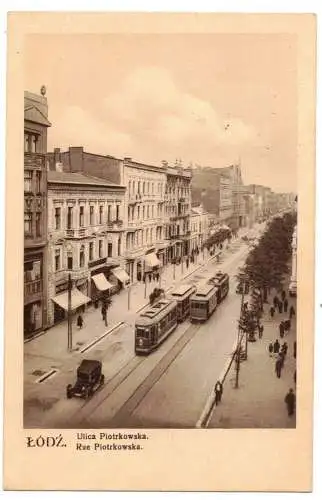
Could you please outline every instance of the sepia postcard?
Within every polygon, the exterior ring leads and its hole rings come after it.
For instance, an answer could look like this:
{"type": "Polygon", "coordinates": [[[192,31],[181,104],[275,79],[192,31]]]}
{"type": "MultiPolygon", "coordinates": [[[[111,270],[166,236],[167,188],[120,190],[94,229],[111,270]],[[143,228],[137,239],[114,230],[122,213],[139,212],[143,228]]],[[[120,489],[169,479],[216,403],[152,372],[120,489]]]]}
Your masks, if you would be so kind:
{"type": "Polygon", "coordinates": [[[310,491],[312,487],[313,368],[314,340],[315,102],[316,18],[311,14],[101,13],[15,13],[8,15],[6,213],[4,419],[4,486],[6,490],[205,491],[310,491]]]}

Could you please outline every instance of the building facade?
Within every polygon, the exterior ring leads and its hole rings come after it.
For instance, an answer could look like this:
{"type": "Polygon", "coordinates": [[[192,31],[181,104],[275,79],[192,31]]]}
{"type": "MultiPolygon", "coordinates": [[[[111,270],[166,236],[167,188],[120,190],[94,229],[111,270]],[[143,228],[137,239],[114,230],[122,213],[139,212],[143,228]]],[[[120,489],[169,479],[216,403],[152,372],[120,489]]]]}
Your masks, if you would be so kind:
{"type": "Polygon", "coordinates": [[[209,237],[210,223],[209,214],[206,212],[202,205],[197,206],[193,206],[191,210],[191,246],[190,250],[193,251],[199,250],[200,251],[203,245],[209,237]]]}
{"type": "Polygon", "coordinates": [[[47,173],[46,164],[47,138],[47,130],[51,125],[48,119],[48,106],[44,87],[42,87],[40,96],[29,92],[24,92],[24,336],[29,337],[46,327],[47,309],[47,173]]]}
{"type": "Polygon", "coordinates": [[[72,292],[72,310],[74,311],[88,303],[95,302],[118,290],[128,278],[124,271],[124,264],[122,256],[124,252],[124,199],[125,187],[113,184],[106,181],[83,174],[63,172],[62,165],[58,163],[55,171],[48,171],[48,234],[49,238],[48,249],[48,324],[51,325],[65,319],[68,308],[68,278],[71,277],[73,287],[72,292]]]}
{"type": "Polygon", "coordinates": [[[191,229],[190,225],[191,209],[191,184],[192,174],[191,169],[185,169],[179,166],[171,167],[167,165],[166,174],[165,207],[165,238],[167,241],[166,262],[188,256],[190,252],[191,229]]]}

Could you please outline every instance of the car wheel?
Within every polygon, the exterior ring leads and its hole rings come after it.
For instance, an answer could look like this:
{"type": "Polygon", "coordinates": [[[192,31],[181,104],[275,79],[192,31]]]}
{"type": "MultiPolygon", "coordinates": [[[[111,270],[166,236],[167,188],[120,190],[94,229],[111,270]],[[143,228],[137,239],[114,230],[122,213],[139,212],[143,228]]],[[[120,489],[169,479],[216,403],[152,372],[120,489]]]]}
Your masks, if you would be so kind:
{"type": "Polygon", "coordinates": [[[103,384],[104,384],[105,378],[103,373],[101,376],[100,383],[103,384]]]}
{"type": "Polygon", "coordinates": [[[70,383],[67,387],[66,391],[67,395],[68,400],[69,399],[72,398],[72,387],[70,383]]]}

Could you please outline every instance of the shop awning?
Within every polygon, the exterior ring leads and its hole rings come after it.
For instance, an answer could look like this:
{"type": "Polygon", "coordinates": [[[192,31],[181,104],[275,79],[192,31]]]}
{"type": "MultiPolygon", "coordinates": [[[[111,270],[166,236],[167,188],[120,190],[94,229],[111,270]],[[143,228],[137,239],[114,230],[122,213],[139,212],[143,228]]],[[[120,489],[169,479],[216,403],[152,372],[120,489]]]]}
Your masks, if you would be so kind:
{"type": "Polygon", "coordinates": [[[92,280],[93,280],[97,289],[101,291],[105,291],[111,288],[112,288],[112,286],[108,281],[103,273],[100,273],[92,276],[92,280]]]}
{"type": "Polygon", "coordinates": [[[118,267],[112,270],[113,275],[120,281],[123,283],[128,283],[130,280],[130,278],[128,274],[122,269],[118,267]]]}
{"type": "Polygon", "coordinates": [[[152,267],[160,266],[161,264],[160,260],[157,257],[155,253],[152,253],[145,255],[145,262],[147,266],[152,267]]]}
{"type": "MultiPolygon", "coordinates": [[[[74,288],[71,292],[71,309],[72,311],[83,305],[87,304],[91,299],[83,294],[76,288],[74,288]]],[[[55,303],[65,310],[68,311],[68,292],[64,292],[60,294],[59,294],[52,299],[55,303]]]]}

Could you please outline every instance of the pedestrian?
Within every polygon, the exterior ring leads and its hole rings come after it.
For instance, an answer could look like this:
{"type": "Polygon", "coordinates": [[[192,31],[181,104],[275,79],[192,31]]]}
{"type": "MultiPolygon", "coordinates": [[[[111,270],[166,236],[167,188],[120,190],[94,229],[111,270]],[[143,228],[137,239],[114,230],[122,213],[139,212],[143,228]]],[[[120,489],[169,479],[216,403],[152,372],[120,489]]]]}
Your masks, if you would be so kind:
{"type": "Polygon", "coordinates": [[[283,289],[281,292],[281,297],[283,302],[284,301],[286,297],[286,293],[283,289]]]}
{"type": "Polygon", "coordinates": [[[274,307],[277,308],[278,308],[278,306],[279,300],[277,296],[275,294],[273,301],[274,307]]]}
{"type": "Polygon", "coordinates": [[[284,328],[284,323],[282,320],[279,325],[279,330],[280,338],[283,338],[284,336],[285,329],[284,328]]]}
{"type": "Polygon", "coordinates": [[[280,344],[277,338],[275,342],[274,341],[273,350],[274,354],[278,354],[280,349],[280,344]]]}
{"type": "Polygon", "coordinates": [[[280,378],[281,377],[282,363],[281,359],[279,357],[276,361],[275,366],[275,370],[277,378],[280,378]]]}
{"type": "Polygon", "coordinates": [[[272,305],[270,308],[270,312],[271,318],[273,318],[275,313],[275,309],[272,305]]]}
{"type": "Polygon", "coordinates": [[[296,360],[297,348],[297,343],[298,342],[294,341],[293,346],[293,356],[296,360]]]}
{"type": "Polygon", "coordinates": [[[292,318],[295,314],[295,310],[293,306],[292,304],[289,310],[289,317],[291,321],[292,318]]]}
{"type": "Polygon", "coordinates": [[[278,303],[278,307],[279,313],[282,313],[283,311],[283,305],[282,301],[279,301],[278,303]]]}
{"type": "Polygon", "coordinates": [[[285,297],[284,304],[284,312],[287,312],[288,310],[288,301],[285,297]]]}
{"type": "Polygon", "coordinates": [[[285,352],[281,350],[278,355],[278,359],[280,360],[281,364],[281,368],[285,367],[284,366],[285,356],[285,352]]]}
{"type": "Polygon", "coordinates": [[[274,350],[274,347],[272,342],[271,341],[268,347],[269,355],[271,358],[274,350]]]}
{"type": "Polygon", "coordinates": [[[152,281],[152,276],[153,275],[149,274],[149,278],[150,284],[152,281]]]}
{"type": "Polygon", "coordinates": [[[258,330],[258,337],[261,339],[263,337],[264,327],[263,325],[259,325],[258,330]]]}
{"type": "Polygon", "coordinates": [[[296,369],[295,369],[293,378],[294,380],[295,386],[296,384],[296,369]]]}
{"type": "Polygon", "coordinates": [[[102,320],[105,321],[106,311],[106,307],[105,302],[102,306],[101,310],[102,320]]]}
{"type": "Polygon", "coordinates": [[[284,329],[285,333],[289,332],[289,331],[291,327],[291,320],[287,319],[289,320],[285,320],[284,323],[284,329]]]}
{"type": "Polygon", "coordinates": [[[282,346],[281,348],[282,352],[286,353],[285,354],[286,357],[287,354],[288,346],[286,341],[285,341],[282,346]]]}
{"type": "Polygon", "coordinates": [[[288,416],[292,416],[294,413],[296,400],[294,392],[292,388],[290,388],[290,389],[286,395],[284,400],[286,404],[288,413],[288,416]]]}
{"type": "Polygon", "coordinates": [[[221,401],[222,396],[223,392],[223,386],[221,382],[219,381],[217,381],[215,387],[215,404],[218,405],[221,401]]]}
{"type": "Polygon", "coordinates": [[[83,319],[81,314],[79,314],[77,320],[77,325],[79,328],[80,330],[83,326],[83,319]]]}

